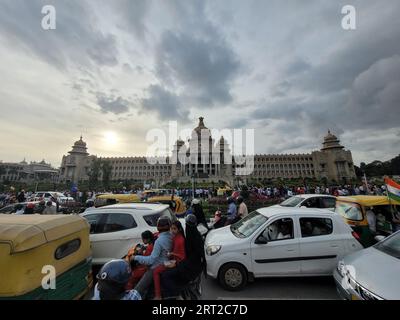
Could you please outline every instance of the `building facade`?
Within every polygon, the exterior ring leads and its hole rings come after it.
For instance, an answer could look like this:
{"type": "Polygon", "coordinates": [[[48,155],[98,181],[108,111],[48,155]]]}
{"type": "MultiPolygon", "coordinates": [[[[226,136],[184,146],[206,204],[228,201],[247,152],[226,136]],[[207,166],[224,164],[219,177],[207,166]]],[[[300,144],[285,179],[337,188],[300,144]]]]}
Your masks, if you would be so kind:
{"type": "Polygon", "coordinates": [[[22,162],[16,163],[10,163],[0,162],[1,171],[0,174],[0,181],[13,183],[14,182],[26,183],[41,182],[50,182],[54,183],[58,181],[59,171],[51,166],[51,164],[47,163],[43,160],[40,162],[33,162],[27,163],[24,159],[22,162]]]}
{"type": "MultiPolygon", "coordinates": [[[[134,181],[146,183],[154,183],[157,187],[169,182],[189,182],[194,178],[202,182],[224,182],[230,185],[260,181],[282,179],[301,179],[308,178],[321,180],[325,178],[327,182],[347,183],[356,178],[351,151],[344,149],[337,137],[330,132],[325,136],[320,150],[304,154],[257,154],[251,157],[254,162],[254,168],[250,174],[243,174],[238,171],[245,165],[237,165],[226,140],[222,136],[216,142],[211,135],[211,131],[204,125],[204,119],[200,116],[198,126],[193,129],[191,136],[186,143],[179,138],[173,147],[172,155],[156,164],[150,164],[145,157],[108,157],[102,158],[91,155],[87,152],[86,143],[81,139],[76,141],[68,155],[63,156],[60,171],[60,182],[73,182],[77,183],[89,180],[89,175],[92,163],[96,158],[109,163],[111,170],[110,181],[134,181]],[[182,158],[182,154],[187,156],[182,158]]],[[[101,181],[102,171],[98,177],[101,181]]]]}

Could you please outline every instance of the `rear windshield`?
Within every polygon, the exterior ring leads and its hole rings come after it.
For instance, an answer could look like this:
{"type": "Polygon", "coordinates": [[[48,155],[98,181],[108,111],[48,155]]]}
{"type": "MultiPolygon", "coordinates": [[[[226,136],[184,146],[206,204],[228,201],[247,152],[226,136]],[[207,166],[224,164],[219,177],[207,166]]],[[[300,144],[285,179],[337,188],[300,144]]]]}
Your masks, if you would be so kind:
{"type": "Polygon", "coordinates": [[[143,218],[148,225],[156,228],[158,219],[162,216],[167,216],[172,220],[170,221],[175,221],[176,219],[174,215],[172,214],[171,213],[170,209],[165,209],[164,211],[154,214],[148,215],[144,215],[143,218]]]}
{"type": "Polygon", "coordinates": [[[343,217],[350,220],[358,221],[362,221],[363,219],[362,211],[361,206],[355,203],[337,201],[336,203],[335,212],[339,214],[343,217]]]}
{"type": "Polygon", "coordinates": [[[294,207],[298,205],[303,199],[303,198],[295,196],[294,196],[282,202],[280,205],[284,207],[294,207]]]}

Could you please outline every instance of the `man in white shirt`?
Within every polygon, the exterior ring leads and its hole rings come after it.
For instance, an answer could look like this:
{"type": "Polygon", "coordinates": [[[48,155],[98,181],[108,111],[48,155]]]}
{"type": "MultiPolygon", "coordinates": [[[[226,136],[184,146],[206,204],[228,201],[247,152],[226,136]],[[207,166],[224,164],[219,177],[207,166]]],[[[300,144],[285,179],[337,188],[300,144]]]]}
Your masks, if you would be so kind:
{"type": "Polygon", "coordinates": [[[239,196],[237,199],[238,205],[239,203],[238,213],[240,218],[242,219],[248,215],[248,210],[246,205],[242,196],[239,196]]]}

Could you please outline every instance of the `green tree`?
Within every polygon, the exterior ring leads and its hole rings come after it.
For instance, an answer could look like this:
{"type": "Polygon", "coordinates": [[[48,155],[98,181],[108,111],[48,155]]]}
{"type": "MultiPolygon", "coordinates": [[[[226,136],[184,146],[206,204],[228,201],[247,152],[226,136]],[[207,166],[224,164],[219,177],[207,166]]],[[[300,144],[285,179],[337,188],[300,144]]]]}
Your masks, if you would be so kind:
{"type": "Polygon", "coordinates": [[[97,187],[102,163],[101,159],[94,159],[92,163],[88,173],[89,179],[89,188],[92,189],[96,188],[97,187]]]}
{"type": "Polygon", "coordinates": [[[112,168],[109,162],[108,161],[104,161],[101,166],[102,174],[102,179],[103,187],[107,190],[109,189],[110,185],[110,180],[111,176],[112,168]]]}

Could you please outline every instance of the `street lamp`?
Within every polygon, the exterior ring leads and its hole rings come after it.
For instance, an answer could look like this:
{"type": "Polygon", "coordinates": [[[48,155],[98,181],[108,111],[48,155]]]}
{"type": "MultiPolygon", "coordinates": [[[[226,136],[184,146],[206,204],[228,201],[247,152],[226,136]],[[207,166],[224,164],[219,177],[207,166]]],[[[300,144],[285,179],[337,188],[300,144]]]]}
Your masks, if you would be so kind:
{"type": "Polygon", "coordinates": [[[192,197],[194,200],[195,196],[195,181],[196,175],[194,172],[191,177],[192,179],[192,197]]]}

